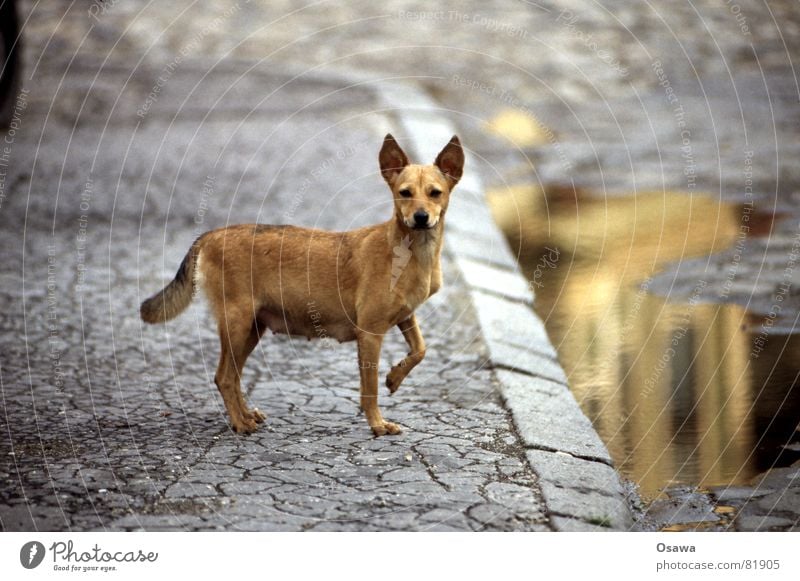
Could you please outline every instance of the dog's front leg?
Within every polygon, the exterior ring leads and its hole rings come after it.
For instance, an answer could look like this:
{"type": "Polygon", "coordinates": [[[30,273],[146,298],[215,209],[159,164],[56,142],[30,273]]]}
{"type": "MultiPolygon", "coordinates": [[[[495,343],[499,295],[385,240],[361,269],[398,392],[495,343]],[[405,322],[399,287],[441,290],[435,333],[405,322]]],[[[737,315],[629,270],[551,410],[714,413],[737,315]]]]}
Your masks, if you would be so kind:
{"type": "Polygon", "coordinates": [[[377,436],[388,434],[397,434],[402,431],[399,425],[384,420],[378,406],[378,365],[383,337],[366,331],[360,331],[357,339],[358,345],[358,357],[361,383],[360,388],[361,407],[373,432],[377,436]]]}
{"type": "Polygon", "coordinates": [[[386,378],[386,384],[391,394],[397,390],[402,382],[414,367],[422,361],[425,355],[425,343],[416,319],[416,317],[413,313],[408,319],[401,321],[398,325],[409,347],[409,352],[407,356],[391,369],[386,378]]]}

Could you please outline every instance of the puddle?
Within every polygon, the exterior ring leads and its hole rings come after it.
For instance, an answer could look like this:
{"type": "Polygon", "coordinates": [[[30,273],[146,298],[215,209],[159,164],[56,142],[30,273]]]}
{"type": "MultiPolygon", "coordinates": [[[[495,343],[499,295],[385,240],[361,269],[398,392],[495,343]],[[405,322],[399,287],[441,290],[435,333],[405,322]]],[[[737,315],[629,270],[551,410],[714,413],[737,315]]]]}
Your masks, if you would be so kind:
{"type": "Polygon", "coordinates": [[[489,132],[503,137],[518,147],[526,147],[545,144],[548,140],[548,135],[552,135],[538,119],[529,111],[521,109],[503,109],[485,123],[485,129],[489,132]]]}
{"type": "MultiPolygon", "coordinates": [[[[794,389],[800,368],[800,336],[789,334],[770,337],[756,358],[752,355],[757,335],[752,316],[740,305],[703,302],[705,282],[695,280],[692,294],[672,301],[649,292],[650,278],[670,263],[711,255],[732,246],[738,235],[742,206],[722,204],[707,196],[663,192],[625,197],[598,199],[571,188],[548,187],[547,195],[535,187],[524,186],[488,192],[493,213],[515,249],[519,249],[521,265],[536,294],[536,311],[542,317],[579,403],[605,441],[621,473],[639,484],[644,498],[659,498],[664,488],[684,485],[705,487],[745,483],[770,467],[789,465],[800,457],[798,422],[800,415],[800,390],[794,389]]],[[[759,230],[769,232],[769,219],[758,218],[759,230]]]]}

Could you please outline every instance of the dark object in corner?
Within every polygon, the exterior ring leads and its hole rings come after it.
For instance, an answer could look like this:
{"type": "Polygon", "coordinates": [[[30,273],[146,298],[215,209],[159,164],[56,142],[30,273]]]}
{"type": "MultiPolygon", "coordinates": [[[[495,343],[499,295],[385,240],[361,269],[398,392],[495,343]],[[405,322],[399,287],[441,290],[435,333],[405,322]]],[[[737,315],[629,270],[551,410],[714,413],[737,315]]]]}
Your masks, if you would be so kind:
{"type": "Polygon", "coordinates": [[[8,127],[11,120],[15,100],[19,87],[22,65],[20,56],[21,52],[21,38],[15,0],[0,0],[0,129],[8,127]]]}

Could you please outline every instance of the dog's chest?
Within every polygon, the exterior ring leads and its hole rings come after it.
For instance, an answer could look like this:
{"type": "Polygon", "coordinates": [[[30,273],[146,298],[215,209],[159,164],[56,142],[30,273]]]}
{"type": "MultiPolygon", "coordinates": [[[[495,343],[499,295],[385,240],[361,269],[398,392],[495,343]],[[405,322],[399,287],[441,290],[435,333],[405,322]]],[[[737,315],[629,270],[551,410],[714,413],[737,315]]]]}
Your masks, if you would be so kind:
{"type": "Polygon", "coordinates": [[[393,290],[391,296],[397,315],[395,323],[406,319],[423,303],[427,300],[432,293],[432,273],[428,271],[423,272],[408,273],[408,275],[399,280],[393,290]]]}
{"type": "Polygon", "coordinates": [[[407,291],[405,297],[405,306],[413,311],[429,297],[430,293],[430,275],[423,277],[419,277],[417,284],[411,285],[407,291]]]}

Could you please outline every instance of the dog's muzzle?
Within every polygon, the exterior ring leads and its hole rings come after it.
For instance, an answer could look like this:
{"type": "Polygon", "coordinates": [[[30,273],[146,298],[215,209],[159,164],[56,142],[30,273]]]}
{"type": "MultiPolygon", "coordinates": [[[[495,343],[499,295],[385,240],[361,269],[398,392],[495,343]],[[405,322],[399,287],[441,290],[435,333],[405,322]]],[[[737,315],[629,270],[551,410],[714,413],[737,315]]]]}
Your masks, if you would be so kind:
{"type": "Polygon", "coordinates": [[[419,210],[413,214],[413,221],[405,220],[406,225],[416,230],[426,230],[435,227],[439,220],[433,221],[430,220],[430,215],[423,210],[419,210]]]}

